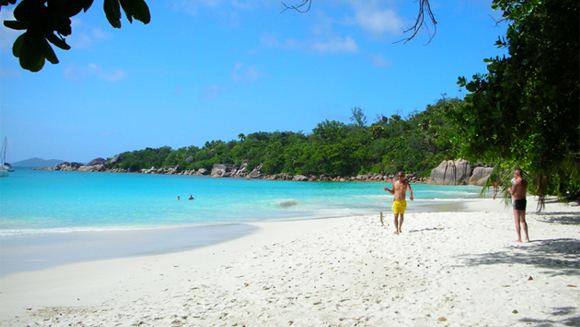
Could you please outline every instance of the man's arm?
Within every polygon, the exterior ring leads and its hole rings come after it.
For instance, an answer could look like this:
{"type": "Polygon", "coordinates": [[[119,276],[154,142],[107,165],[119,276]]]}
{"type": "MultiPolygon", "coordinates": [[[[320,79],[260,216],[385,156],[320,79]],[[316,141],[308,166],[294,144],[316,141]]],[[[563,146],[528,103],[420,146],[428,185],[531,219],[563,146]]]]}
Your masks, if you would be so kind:
{"type": "Polygon", "coordinates": [[[516,194],[519,189],[520,185],[520,181],[516,180],[513,184],[513,188],[508,188],[508,192],[513,196],[515,194],[516,194]]]}
{"type": "Polygon", "coordinates": [[[394,193],[395,187],[393,182],[393,188],[392,190],[387,187],[382,188],[385,190],[383,191],[387,191],[391,194],[394,194],[395,192],[394,193]]]}
{"type": "Polygon", "coordinates": [[[413,193],[411,188],[410,183],[407,183],[407,189],[409,192],[410,196],[410,200],[413,201],[414,197],[413,198],[413,193]]]}

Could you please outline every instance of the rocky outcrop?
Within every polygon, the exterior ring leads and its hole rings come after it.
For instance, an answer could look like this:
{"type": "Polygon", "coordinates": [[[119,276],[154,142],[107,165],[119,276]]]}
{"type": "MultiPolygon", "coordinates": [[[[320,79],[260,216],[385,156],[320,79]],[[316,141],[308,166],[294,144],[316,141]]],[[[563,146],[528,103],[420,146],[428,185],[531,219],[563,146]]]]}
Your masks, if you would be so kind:
{"type": "Polygon", "coordinates": [[[118,163],[122,162],[122,158],[121,155],[118,154],[116,155],[111,159],[110,164],[113,165],[117,164],[118,163]]]}
{"type": "Polygon", "coordinates": [[[472,170],[471,166],[467,160],[459,159],[455,160],[444,161],[436,168],[432,170],[430,177],[430,183],[438,185],[466,185],[468,182],[471,175],[472,170]]]}
{"type": "Polygon", "coordinates": [[[255,168],[250,173],[248,176],[249,178],[258,179],[256,178],[261,178],[263,176],[261,172],[262,167],[262,163],[255,168]]]}
{"type": "MultiPolygon", "coordinates": [[[[210,175],[213,177],[236,177],[243,178],[248,177],[246,170],[247,165],[247,161],[245,160],[238,166],[226,164],[214,164],[211,171],[210,175]]],[[[201,172],[201,168],[199,171],[201,172]]],[[[256,177],[251,177],[254,178],[256,177]]]]}
{"type": "Polygon", "coordinates": [[[491,172],[493,169],[493,167],[475,167],[473,171],[472,175],[469,180],[469,185],[483,186],[489,177],[491,172]]]}
{"type": "MultiPolygon", "coordinates": [[[[194,175],[203,176],[240,178],[294,181],[312,181],[345,182],[351,181],[366,182],[390,182],[394,180],[396,175],[391,173],[382,174],[369,173],[350,177],[340,176],[332,177],[324,175],[317,176],[309,175],[300,175],[294,176],[290,174],[284,173],[273,175],[266,175],[261,172],[262,166],[261,164],[248,173],[247,168],[248,163],[245,159],[239,166],[227,164],[217,164],[213,166],[211,170],[204,168],[185,170],[178,166],[172,167],[142,169],[134,173],[153,174],[194,175]]],[[[87,172],[132,172],[119,168],[108,168],[106,159],[96,158],[84,166],[79,163],[71,163],[67,162],[57,165],[53,168],[36,168],[42,170],[82,171],[87,172]]],[[[427,183],[429,178],[419,177],[416,172],[411,174],[407,174],[406,178],[409,182],[418,183],[427,183]]],[[[123,158],[117,155],[110,162],[120,162],[123,158]]]]}
{"type": "Polygon", "coordinates": [[[110,171],[119,172],[124,171],[120,169],[108,170],[105,159],[100,158],[96,158],[98,159],[93,160],[86,165],[80,163],[74,162],[64,162],[60,164],[55,165],[54,168],[37,168],[37,170],[44,170],[65,171],[70,171],[93,172],[101,172],[110,171]]]}
{"type": "Polygon", "coordinates": [[[490,173],[493,168],[483,166],[483,164],[476,164],[474,168],[467,160],[461,159],[444,161],[436,168],[432,170],[430,177],[430,184],[441,185],[473,185],[482,186],[488,178],[490,173]]]}
{"type": "MultiPolygon", "coordinates": [[[[226,165],[222,164],[214,164],[211,172],[211,176],[214,177],[226,177],[228,176],[224,176],[228,171],[228,167],[226,165]]],[[[229,171],[231,171],[231,167],[230,169],[229,171]]]]}
{"type": "Polygon", "coordinates": [[[82,166],[77,169],[78,171],[91,172],[103,172],[107,170],[107,169],[106,165],[102,164],[96,164],[94,165],[90,165],[82,166]]]}
{"type": "Polygon", "coordinates": [[[63,163],[56,165],[55,166],[53,170],[60,171],[74,171],[78,170],[81,166],[84,166],[82,164],[75,162],[70,162],[72,163],[67,162],[63,162],[63,163]]]}
{"type": "Polygon", "coordinates": [[[106,161],[104,158],[99,158],[101,157],[97,158],[96,158],[90,161],[86,166],[106,165],[107,162],[106,161]]]}
{"type": "Polygon", "coordinates": [[[292,180],[297,181],[308,181],[309,179],[308,177],[301,175],[298,175],[294,176],[292,180]]]}
{"type": "Polygon", "coordinates": [[[285,173],[280,173],[282,174],[277,174],[272,176],[271,175],[269,179],[274,180],[292,180],[293,178],[293,176],[289,174],[285,173]]]}
{"type": "Polygon", "coordinates": [[[208,170],[204,168],[201,168],[197,171],[198,175],[209,175],[211,172],[208,170]]]}

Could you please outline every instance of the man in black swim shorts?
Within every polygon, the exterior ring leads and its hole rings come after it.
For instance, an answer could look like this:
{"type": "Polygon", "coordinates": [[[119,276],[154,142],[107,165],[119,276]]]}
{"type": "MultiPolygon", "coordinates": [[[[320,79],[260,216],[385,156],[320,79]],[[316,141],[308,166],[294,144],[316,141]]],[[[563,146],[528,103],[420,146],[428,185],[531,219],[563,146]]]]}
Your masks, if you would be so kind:
{"type": "Polygon", "coordinates": [[[515,226],[518,239],[517,238],[516,242],[521,242],[521,228],[522,226],[525,234],[525,241],[529,242],[528,232],[528,228],[527,224],[525,220],[526,198],[526,194],[527,190],[528,182],[522,178],[522,173],[521,169],[516,169],[514,172],[514,177],[515,179],[511,188],[508,188],[508,192],[512,195],[514,207],[514,212],[515,226]]]}
{"type": "Polygon", "coordinates": [[[514,210],[519,211],[524,211],[526,210],[526,206],[527,202],[526,199],[522,199],[520,200],[514,200],[513,205],[514,203],[514,210]]]}

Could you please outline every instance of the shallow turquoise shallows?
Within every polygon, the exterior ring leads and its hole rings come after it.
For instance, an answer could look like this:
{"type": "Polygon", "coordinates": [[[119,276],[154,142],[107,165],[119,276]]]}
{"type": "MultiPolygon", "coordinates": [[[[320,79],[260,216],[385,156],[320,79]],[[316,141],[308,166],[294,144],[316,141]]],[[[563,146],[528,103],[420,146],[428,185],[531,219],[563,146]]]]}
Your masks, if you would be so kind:
{"type": "MultiPolygon", "coordinates": [[[[37,171],[21,168],[0,180],[0,235],[13,235],[83,231],[137,229],[176,226],[191,226],[225,224],[269,220],[319,218],[368,214],[383,211],[389,212],[393,196],[382,190],[385,185],[391,187],[392,183],[346,182],[305,182],[250,180],[233,178],[216,178],[196,176],[155,175],[117,173],[95,173],[48,171],[37,171]],[[187,200],[191,194],[195,200],[187,200]]],[[[439,186],[419,184],[412,184],[415,200],[408,208],[408,212],[428,211],[438,204],[462,201],[479,196],[480,188],[471,186],[439,186]]]]}

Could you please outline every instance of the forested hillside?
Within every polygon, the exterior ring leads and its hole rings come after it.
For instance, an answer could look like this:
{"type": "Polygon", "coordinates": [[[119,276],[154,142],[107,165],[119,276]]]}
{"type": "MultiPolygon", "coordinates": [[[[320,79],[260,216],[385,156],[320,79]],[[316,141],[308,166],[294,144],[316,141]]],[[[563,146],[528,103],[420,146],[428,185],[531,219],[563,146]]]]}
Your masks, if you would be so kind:
{"type": "Polygon", "coordinates": [[[178,166],[187,170],[204,168],[211,169],[214,164],[227,164],[238,165],[247,159],[248,165],[245,171],[250,171],[262,163],[262,173],[270,175],[281,173],[296,175],[304,175],[350,176],[366,173],[382,173],[402,171],[409,172],[417,172],[419,176],[429,176],[430,171],[444,160],[454,159],[458,152],[456,145],[455,128],[449,124],[445,114],[453,106],[461,102],[457,99],[443,98],[433,105],[428,105],[424,111],[420,112],[415,111],[404,118],[398,115],[376,117],[375,121],[368,127],[366,116],[361,108],[352,108],[351,123],[327,120],[320,123],[309,133],[287,131],[283,132],[257,132],[246,135],[240,133],[237,140],[225,141],[219,140],[207,141],[203,147],[189,146],[175,150],[167,146],[155,149],[149,148],[119,154],[109,167],[135,171],[154,167],[158,168],[178,166]]]}

